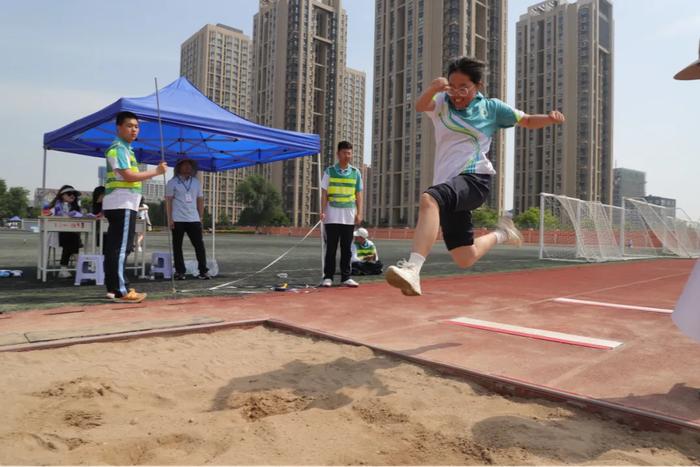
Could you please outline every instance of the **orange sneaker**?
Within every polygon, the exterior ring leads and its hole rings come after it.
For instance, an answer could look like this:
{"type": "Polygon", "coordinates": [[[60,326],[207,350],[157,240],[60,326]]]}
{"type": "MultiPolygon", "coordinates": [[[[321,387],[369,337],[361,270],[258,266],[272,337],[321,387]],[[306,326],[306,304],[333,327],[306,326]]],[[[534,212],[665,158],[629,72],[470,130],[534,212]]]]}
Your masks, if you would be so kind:
{"type": "Polygon", "coordinates": [[[129,289],[128,293],[121,297],[115,298],[114,301],[121,303],[139,303],[143,301],[147,297],[147,293],[139,293],[134,290],[136,289],[129,289]]]}

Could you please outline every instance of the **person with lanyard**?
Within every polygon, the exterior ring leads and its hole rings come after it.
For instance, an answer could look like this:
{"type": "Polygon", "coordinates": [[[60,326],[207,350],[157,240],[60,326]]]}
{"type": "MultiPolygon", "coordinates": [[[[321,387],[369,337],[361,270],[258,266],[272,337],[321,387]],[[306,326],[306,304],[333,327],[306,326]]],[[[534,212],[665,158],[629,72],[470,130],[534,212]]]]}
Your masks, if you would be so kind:
{"type": "Polygon", "coordinates": [[[374,243],[369,240],[369,234],[367,229],[360,227],[354,233],[354,240],[352,244],[352,275],[377,275],[382,273],[383,265],[379,259],[377,249],[374,243]]]}
{"type": "Polygon", "coordinates": [[[436,145],[435,151],[433,184],[420,197],[418,220],[409,259],[387,269],[386,281],[407,296],[421,296],[420,271],[436,240],[440,228],[442,228],[443,240],[455,263],[462,268],[470,267],[498,243],[509,243],[518,246],[522,245],[522,236],[509,217],[501,217],[495,231],[474,239],[471,213],[485,202],[490,191],[491,177],[496,173],[487,156],[493,135],[499,130],[517,125],[524,128],[537,129],[565,122],[565,116],[556,109],[541,115],[528,115],[511,107],[499,99],[485,97],[481,92],[486,74],[485,63],[470,57],[457,57],[448,64],[447,77],[436,77],[416,101],[416,111],[426,113],[434,125],[436,145]]]}
{"type": "Polygon", "coordinates": [[[204,196],[200,181],[195,177],[196,171],[196,163],[189,159],[181,159],[175,166],[173,178],[168,181],[165,192],[166,208],[169,228],[173,231],[173,243],[175,270],[175,280],[186,280],[186,268],[183,253],[183,240],[186,233],[195,250],[199,272],[198,278],[204,280],[210,279],[206,261],[206,253],[203,238],[202,222],[204,209],[204,196]]]}
{"type": "Polygon", "coordinates": [[[138,165],[131,145],[139,135],[139,124],[137,116],[131,112],[123,111],[116,115],[117,137],[105,153],[107,170],[106,174],[105,195],[102,202],[103,213],[109,224],[103,248],[104,257],[105,285],[107,289],[107,298],[126,303],[139,303],[146,298],[146,293],[138,293],[133,289],[128,289],[125,271],[126,258],[133,248],[136,216],[141,199],[142,181],[164,174],[168,165],[163,161],[153,170],[139,172],[138,165]]]}
{"type": "Polygon", "coordinates": [[[353,156],[352,145],[349,141],[342,141],[338,144],[337,151],[338,163],[325,169],[321,182],[322,195],[321,208],[321,219],[324,223],[326,252],[325,250],[323,278],[321,283],[321,287],[331,287],[336,270],[336,255],[339,242],[341,257],[340,263],[341,284],[347,287],[359,287],[358,283],[351,278],[351,249],[354,227],[362,223],[362,178],[359,170],[350,164],[353,156]]]}

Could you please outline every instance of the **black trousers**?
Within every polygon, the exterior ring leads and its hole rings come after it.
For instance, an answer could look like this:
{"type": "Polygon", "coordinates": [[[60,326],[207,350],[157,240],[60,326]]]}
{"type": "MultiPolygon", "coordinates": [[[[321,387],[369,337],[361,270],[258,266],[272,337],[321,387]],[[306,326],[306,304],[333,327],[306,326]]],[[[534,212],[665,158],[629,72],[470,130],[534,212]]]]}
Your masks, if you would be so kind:
{"type": "Polygon", "coordinates": [[[324,224],[326,248],[324,263],[324,279],[333,279],[336,267],[336,254],[339,242],[341,255],[340,264],[341,282],[351,278],[351,256],[352,258],[351,246],[353,238],[354,225],[338,224],[324,224]]]}
{"type": "Polygon", "coordinates": [[[62,248],[62,253],[60,261],[60,265],[65,267],[68,266],[71,256],[78,253],[82,246],[81,235],[80,233],[68,232],[59,232],[59,244],[62,248]]]}
{"type": "Polygon", "coordinates": [[[109,222],[109,224],[103,248],[104,257],[105,283],[108,292],[114,293],[117,298],[127,294],[128,283],[126,278],[125,269],[126,261],[127,257],[132,250],[135,227],[136,211],[128,209],[119,209],[117,210],[107,210],[103,211],[105,216],[109,222]]]}
{"type": "Polygon", "coordinates": [[[360,276],[361,275],[377,275],[382,274],[383,270],[383,265],[381,261],[371,262],[359,262],[355,261],[357,262],[352,262],[352,275],[360,276]]]}
{"type": "Polygon", "coordinates": [[[174,222],[173,237],[173,243],[175,270],[177,274],[185,274],[186,270],[183,254],[183,244],[184,234],[186,233],[192,244],[195,250],[198,265],[199,273],[204,274],[208,272],[204,242],[203,241],[202,226],[201,222],[174,222]]]}

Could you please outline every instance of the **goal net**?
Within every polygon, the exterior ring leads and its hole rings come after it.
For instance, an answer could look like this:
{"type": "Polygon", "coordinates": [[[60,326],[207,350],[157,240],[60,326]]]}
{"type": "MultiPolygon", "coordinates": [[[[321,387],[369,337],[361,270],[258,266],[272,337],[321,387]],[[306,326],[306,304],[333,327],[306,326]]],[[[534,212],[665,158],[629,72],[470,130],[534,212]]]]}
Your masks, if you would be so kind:
{"type": "Polygon", "coordinates": [[[634,213],[641,218],[643,222],[656,238],[661,249],[661,254],[673,255],[688,258],[697,258],[700,254],[700,223],[691,220],[682,209],[661,206],[635,199],[625,198],[624,203],[628,212],[634,213]]]}
{"type": "Polygon", "coordinates": [[[696,258],[700,256],[700,222],[694,221],[681,209],[660,206],[636,199],[624,198],[623,207],[612,206],[593,201],[586,201],[565,196],[541,193],[539,232],[540,259],[593,262],[669,256],[696,258]]]}
{"type": "Polygon", "coordinates": [[[542,193],[540,207],[540,259],[595,262],[602,261],[619,260],[624,258],[624,248],[621,248],[619,230],[615,226],[620,224],[623,215],[622,208],[602,204],[598,202],[581,200],[561,195],[542,193]]]}

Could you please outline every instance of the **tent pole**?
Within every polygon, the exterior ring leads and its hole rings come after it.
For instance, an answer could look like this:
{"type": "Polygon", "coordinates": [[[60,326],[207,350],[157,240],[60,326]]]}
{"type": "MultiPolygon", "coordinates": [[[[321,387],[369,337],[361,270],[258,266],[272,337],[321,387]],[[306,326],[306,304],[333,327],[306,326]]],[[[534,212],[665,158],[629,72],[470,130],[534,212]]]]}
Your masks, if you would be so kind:
{"type": "Polygon", "coordinates": [[[215,251],[216,223],[216,217],[218,213],[217,205],[218,199],[218,173],[214,172],[212,175],[213,199],[212,214],[212,258],[215,258],[216,254],[215,251]]]}
{"type": "MultiPolygon", "coordinates": [[[[158,120],[160,137],[160,144],[161,162],[165,162],[164,144],[162,124],[159,101],[159,92],[157,78],[154,78],[158,120]]],[[[174,255],[172,240],[172,235],[167,217],[167,208],[166,210],[166,228],[168,235],[169,252],[172,258],[174,255]]],[[[174,284],[174,274],[172,274],[170,279],[172,292],[175,293],[176,291],[174,284]]],[[[164,188],[167,184],[166,173],[163,173],[164,188]]]]}
{"type": "Polygon", "coordinates": [[[47,151],[46,147],[44,147],[43,154],[43,164],[42,185],[42,190],[45,190],[46,186],[46,177],[47,157],[47,151]]]}
{"type": "Polygon", "coordinates": [[[321,218],[322,206],[322,191],[321,184],[322,176],[321,161],[322,163],[321,153],[318,153],[317,172],[318,194],[318,209],[319,221],[321,221],[320,228],[321,257],[321,268],[322,280],[323,278],[324,271],[325,265],[325,231],[323,222],[321,218]]]}

